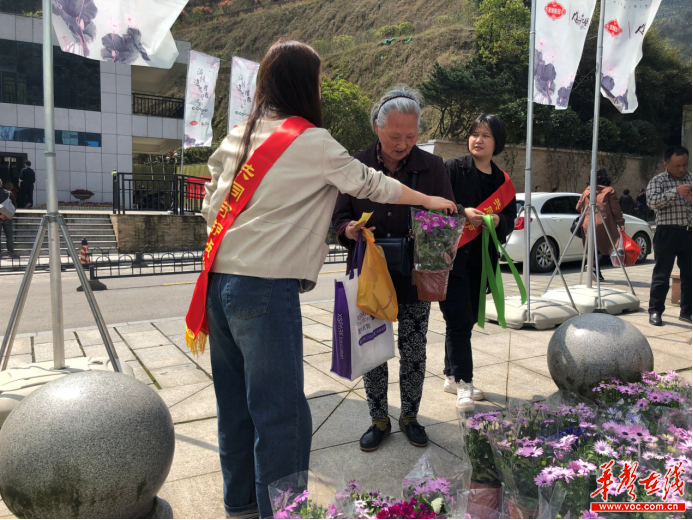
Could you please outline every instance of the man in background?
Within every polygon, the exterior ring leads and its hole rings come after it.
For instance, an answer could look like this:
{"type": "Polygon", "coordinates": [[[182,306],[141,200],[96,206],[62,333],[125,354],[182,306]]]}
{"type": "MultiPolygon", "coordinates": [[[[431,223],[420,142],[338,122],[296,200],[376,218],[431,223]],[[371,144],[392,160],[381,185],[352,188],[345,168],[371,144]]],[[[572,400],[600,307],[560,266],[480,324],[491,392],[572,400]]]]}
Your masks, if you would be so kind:
{"type": "Polygon", "coordinates": [[[646,192],[644,188],[641,188],[639,193],[636,198],[638,211],[638,218],[645,220],[647,212],[647,205],[646,192]]]}
{"type": "MultiPolygon", "coordinates": [[[[4,232],[6,245],[8,250],[7,256],[11,258],[16,258],[14,251],[13,229],[12,218],[4,215],[0,214],[0,257],[2,257],[2,235],[4,232]]],[[[0,180],[0,205],[8,199],[16,209],[17,203],[13,194],[3,188],[2,180],[0,180]]]]}
{"type": "Polygon", "coordinates": [[[691,324],[691,264],[692,260],[691,207],[692,196],[691,173],[687,171],[689,152],[684,146],[667,147],[664,157],[665,171],[654,177],[648,184],[646,192],[647,205],[656,212],[656,229],[654,239],[655,266],[652,277],[649,305],[650,323],[656,326],[662,326],[662,315],[665,309],[665,302],[669,287],[669,282],[675,259],[680,270],[681,288],[681,302],[679,320],[691,324]]]}
{"type": "Polygon", "coordinates": [[[24,164],[26,166],[20,171],[19,182],[19,197],[20,207],[29,209],[33,207],[33,196],[34,186],[36,179],[35,173],[31,166],[31,161],[26,160],[24,164]]]}

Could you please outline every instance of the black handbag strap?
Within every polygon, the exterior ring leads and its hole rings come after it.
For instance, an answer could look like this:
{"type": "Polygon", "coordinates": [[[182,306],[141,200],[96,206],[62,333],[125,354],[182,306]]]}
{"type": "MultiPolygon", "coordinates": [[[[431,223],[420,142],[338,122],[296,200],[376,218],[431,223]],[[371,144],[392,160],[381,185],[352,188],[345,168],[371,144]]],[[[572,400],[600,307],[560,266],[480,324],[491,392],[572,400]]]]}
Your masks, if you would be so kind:
{"type": "MultiPolygon", "coordinates": [[[[411,189],[415,191],[417,186],[418,172],[412,172],[411,175],[411,189]]],[[[411,215],[411,206],[408,206],[409,211],[408,212],[408,220],[409,236],[411,236],[413,228],[413,223],[411,215]]]]}

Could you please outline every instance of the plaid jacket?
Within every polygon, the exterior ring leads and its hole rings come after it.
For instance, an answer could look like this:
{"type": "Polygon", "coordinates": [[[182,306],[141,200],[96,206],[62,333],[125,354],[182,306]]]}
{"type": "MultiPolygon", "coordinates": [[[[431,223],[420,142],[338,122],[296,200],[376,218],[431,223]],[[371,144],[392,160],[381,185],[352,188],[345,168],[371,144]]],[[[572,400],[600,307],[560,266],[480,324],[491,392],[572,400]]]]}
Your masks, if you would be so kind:
{"type": "Polygon", "coordinates": [[[646,191],[646,197],[648,206],[656,212],[656,219],[657,225],[668,225],[689,226],[692,224],[691,219],[691,204],[682,196],[677,193],[677,187],[681,185],[691,184],[691,173],[687,172],[685,176],[680,179],[676,179],[670,175],[666,171],[657,175],[648,183],[646,191]]]}

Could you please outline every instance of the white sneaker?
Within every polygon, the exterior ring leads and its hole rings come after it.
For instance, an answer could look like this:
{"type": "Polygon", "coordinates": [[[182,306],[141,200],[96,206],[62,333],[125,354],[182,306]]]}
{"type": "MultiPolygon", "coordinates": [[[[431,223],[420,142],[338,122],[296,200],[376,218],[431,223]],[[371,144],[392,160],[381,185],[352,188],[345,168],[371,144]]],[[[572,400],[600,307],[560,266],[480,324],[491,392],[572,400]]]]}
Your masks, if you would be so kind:
{"type": "MultiPolygon", "coordinates": [[[[444,383],[444,391],[453,394],[457,394],[458,388],[454,376],[446,376],[444,383]]],[[[473,386],[473,401],[479,401],[485,399],[484,393],[479,389],[473,386]]]]}
{"type": "Polygon", "coordinates": [[[475,406],[473,399],[473,385],[470,383],[466,383],[462,380],[457,383],[457,400],[456,405],[458,410],[464,412],[470,412],[474,410],[475,406]]]}

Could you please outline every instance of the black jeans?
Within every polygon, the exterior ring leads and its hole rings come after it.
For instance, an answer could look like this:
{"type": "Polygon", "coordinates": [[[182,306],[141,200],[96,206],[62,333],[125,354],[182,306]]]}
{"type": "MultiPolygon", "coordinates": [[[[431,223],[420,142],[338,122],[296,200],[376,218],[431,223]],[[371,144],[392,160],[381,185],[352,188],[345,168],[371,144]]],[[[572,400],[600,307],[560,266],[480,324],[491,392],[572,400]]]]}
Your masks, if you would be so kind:
{"type": "MultiPolygon", "coordinates": [[[[12,220],[0,220],[0,229],[4,232],[6,245],[8,250],[10,254],[14,254],[14,250],[13,227],[12,220]]],[[[1,235],[0,238],[0,255],[2,252],[2,246],[1,235]]]]}
{"type": "Polygon", "coordinates": [[[473,365],[471,339],[473,327],[477,320],[479,305],[481,278],[481,266],[469,266],[461,272],[461,276],[451,274],[449,278],[446,300],[440,303],[440,308],[446,322],[445,355],[445,376],[455,376],[456,383],[461,379],[467,383],[471,382],[473,377],[473,365]]]}
{"type": "Polygon", "coordinates": [[[691,316],[691,264],[692,258],[691,231],[674,226],[659,225],[656,229],[654,240],[655,265],[652,276],[649,305],[649,312],[664,313],[666,298],[670,287],[669,282],[675,259],[680,270],[681,286],[681,301],[680,314],[691,316]]]}

